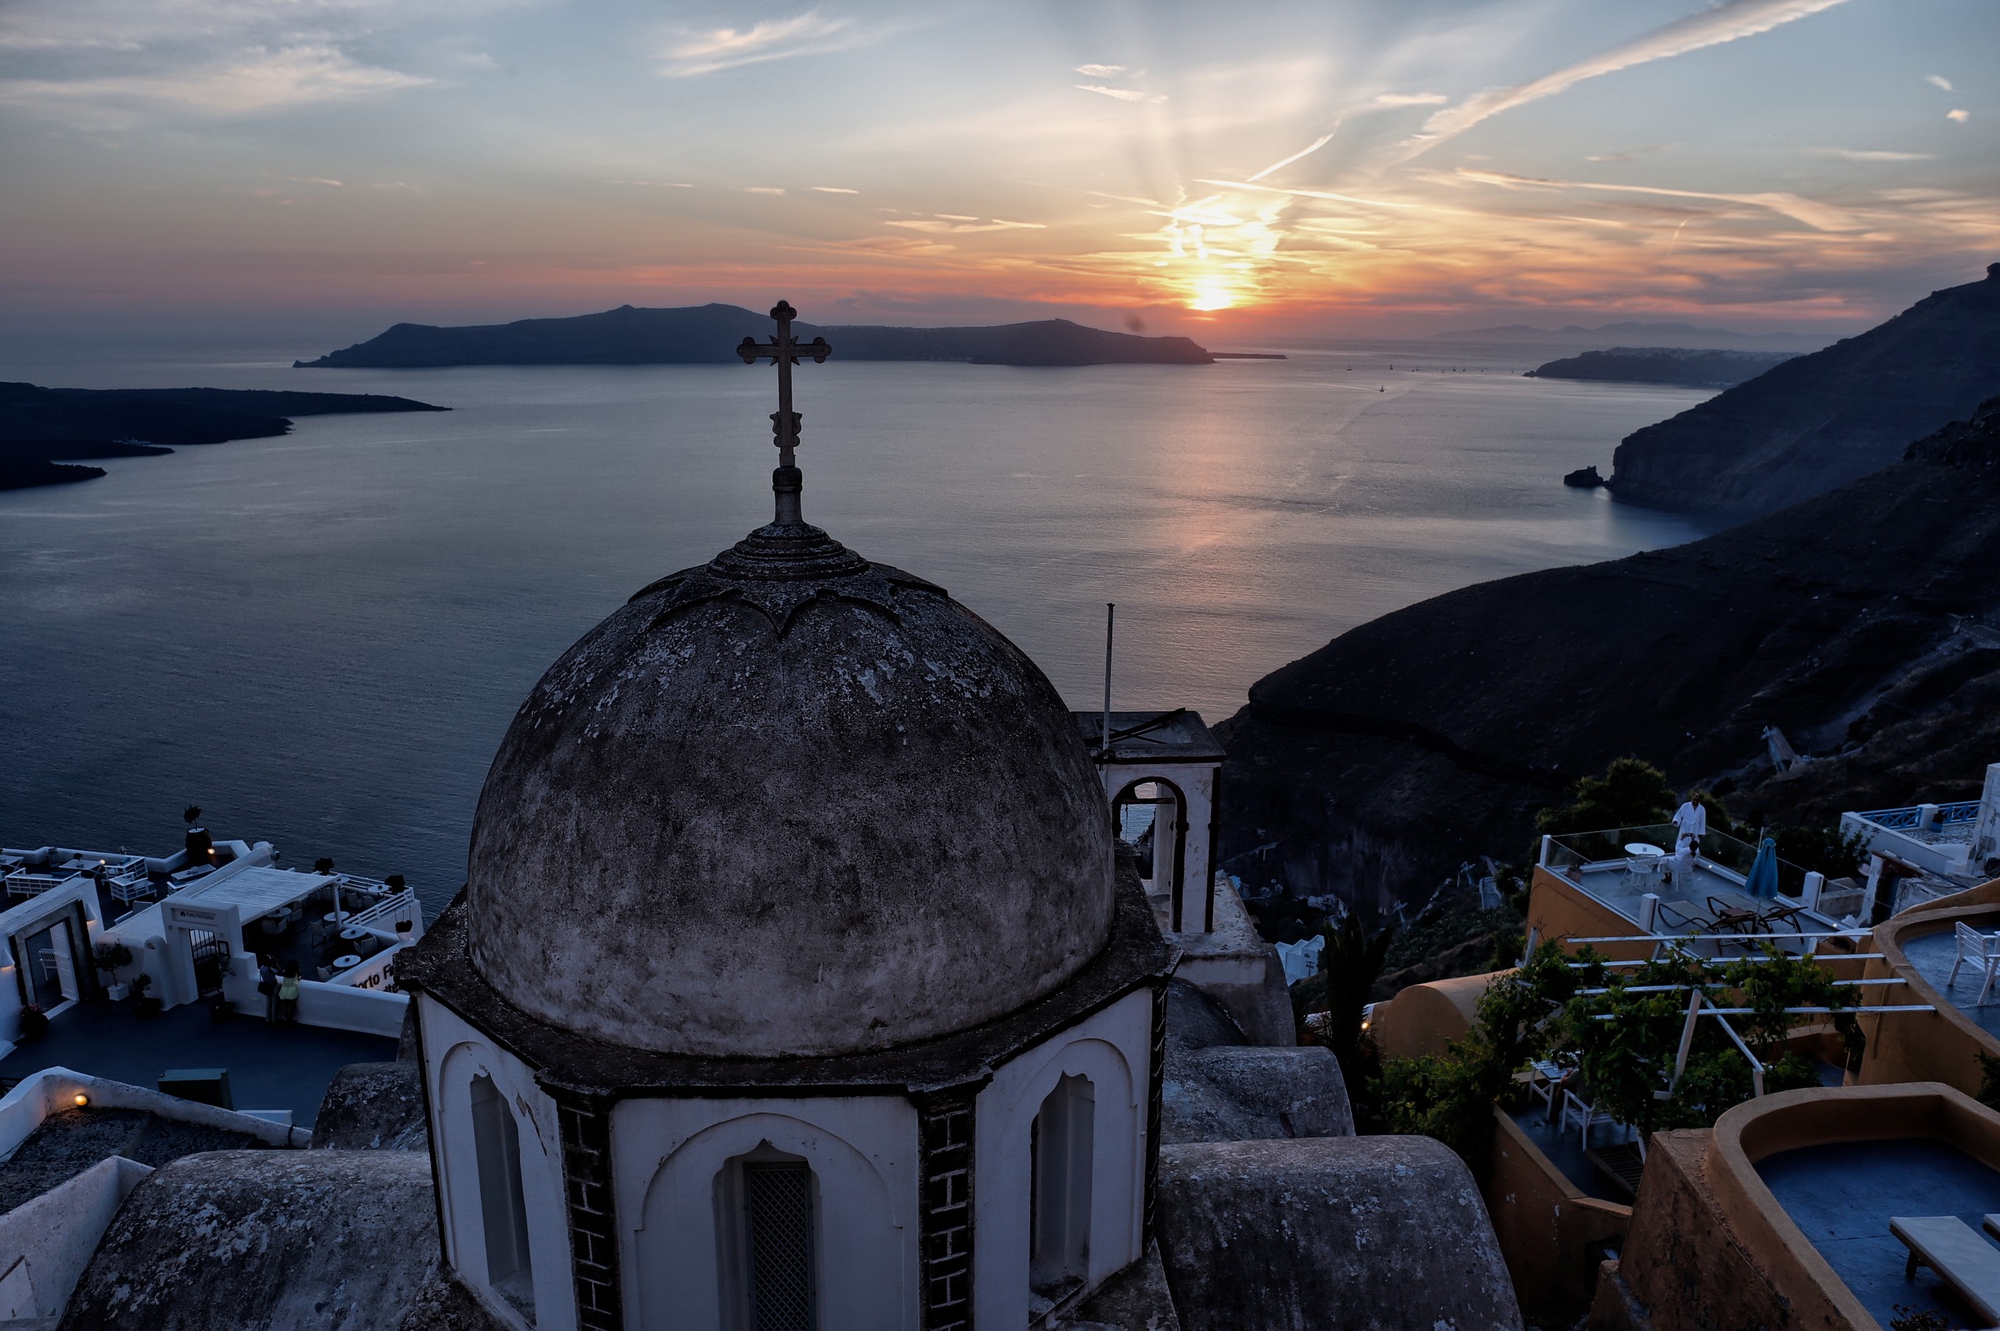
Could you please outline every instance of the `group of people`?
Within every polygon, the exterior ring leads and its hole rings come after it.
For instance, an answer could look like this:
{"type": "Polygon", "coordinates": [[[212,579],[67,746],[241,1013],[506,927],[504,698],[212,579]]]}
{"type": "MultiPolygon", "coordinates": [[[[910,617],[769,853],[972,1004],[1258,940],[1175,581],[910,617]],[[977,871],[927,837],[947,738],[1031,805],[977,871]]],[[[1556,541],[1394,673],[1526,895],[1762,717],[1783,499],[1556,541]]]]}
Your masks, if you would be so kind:
{"type": "Polygon", "coordinates": [[[259,993],[267,998],[266,1020],[270,1023],[284,1022],[293,1023],[297,1022],[297,1002],[300,990],[301,974],[300,964],[295,959],[285,962],[281,971],[269,955],[258,955],[259,993]]]}

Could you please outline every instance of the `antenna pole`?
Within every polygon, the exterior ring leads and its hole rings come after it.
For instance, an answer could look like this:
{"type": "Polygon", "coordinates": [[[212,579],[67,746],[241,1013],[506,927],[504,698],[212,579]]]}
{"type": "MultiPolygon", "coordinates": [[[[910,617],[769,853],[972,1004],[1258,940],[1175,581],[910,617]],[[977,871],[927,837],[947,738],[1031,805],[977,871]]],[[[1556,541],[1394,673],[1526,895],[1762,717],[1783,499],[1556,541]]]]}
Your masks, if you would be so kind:
{"type": "Polygon", "coordinates": [[[1104,697],[1102,721],[1102,753],[1104,761],[1109,762],[1111,751],[1111,708],[1113,635],[1115,611],[1115,603],[1107,603],[1106,651],[1105,662],[1104,697]]]}

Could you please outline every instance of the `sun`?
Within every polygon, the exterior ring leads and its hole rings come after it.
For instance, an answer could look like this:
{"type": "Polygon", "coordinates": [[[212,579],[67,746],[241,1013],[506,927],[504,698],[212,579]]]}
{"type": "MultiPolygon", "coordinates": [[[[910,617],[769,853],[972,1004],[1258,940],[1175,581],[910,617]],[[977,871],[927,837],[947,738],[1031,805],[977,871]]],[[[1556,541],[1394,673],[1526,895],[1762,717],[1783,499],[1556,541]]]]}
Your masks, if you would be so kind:
{"type": "Polygon", "coordinates": [[[1240,293],[1224,280],[1217,278],[1204,278],[1196,281],[1188,308],[1197,311],[1217,311],[1233,308],[1240,300],[1240,293]]]}

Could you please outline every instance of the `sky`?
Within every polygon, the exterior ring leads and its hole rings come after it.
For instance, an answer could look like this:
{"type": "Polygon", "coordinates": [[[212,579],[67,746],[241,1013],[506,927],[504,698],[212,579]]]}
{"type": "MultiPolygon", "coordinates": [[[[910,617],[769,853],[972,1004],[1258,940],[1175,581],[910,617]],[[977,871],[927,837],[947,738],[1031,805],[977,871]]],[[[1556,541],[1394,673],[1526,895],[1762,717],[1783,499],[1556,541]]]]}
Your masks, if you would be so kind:
{"type": "Polygon", "coordinates": [[[463,323],[720,300],[760,307],[783,294],[815,321],[981,322],[1064,313],[1106,326],[1286,339],[1633,317],[1760,330],[1856,331],[2000,258],[2000,10],[1995,0],[1322,0],[1318,3],[691,3],[538,0],[0,0],[0,331],[277,324],[337,315],[362,336],[392,321],[463,323]]]}

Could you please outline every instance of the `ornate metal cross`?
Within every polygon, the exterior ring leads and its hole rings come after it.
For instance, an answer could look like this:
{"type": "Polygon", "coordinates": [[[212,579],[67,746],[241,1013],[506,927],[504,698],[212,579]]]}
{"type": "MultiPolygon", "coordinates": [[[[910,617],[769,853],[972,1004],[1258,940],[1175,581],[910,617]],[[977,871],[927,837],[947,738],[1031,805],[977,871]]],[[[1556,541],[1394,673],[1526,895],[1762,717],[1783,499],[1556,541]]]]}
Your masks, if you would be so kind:
{"type": "Polygon", "coordinates": [[[769,312],[777,325],[774,339],[762,344],[747,336],[735,350],[747,365],[755,365],[760,359],[776,362],[779,378],[779,410],[772,414],[774,442],[780,450],[780,464],[773,477],[777,501],[777,524],[802,524],[799,501],[801,478],[794,459],[802,418],[792,407],[792,369],[802,357],[809,357],[816,363],[824,363],[832,349],[824,337],[815,337],[811,343],[801,344],[792,336],[791,326],[798,313],[783,299],[769,312]]]}

